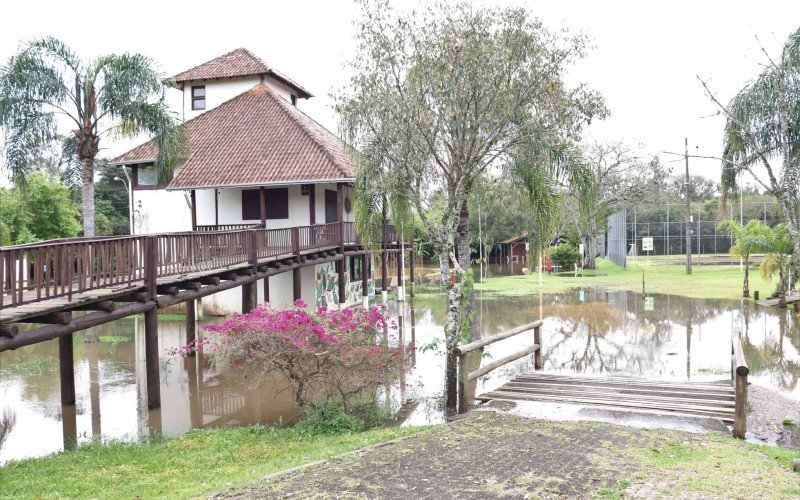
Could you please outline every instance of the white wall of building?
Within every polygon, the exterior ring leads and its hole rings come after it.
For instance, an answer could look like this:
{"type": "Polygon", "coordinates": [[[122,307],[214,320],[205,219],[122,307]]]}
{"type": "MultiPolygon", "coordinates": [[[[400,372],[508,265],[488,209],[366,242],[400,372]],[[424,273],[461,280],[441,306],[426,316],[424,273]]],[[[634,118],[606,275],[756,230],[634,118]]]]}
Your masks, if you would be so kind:
{"type": "MultiPolygon", "coordinates": [[[[183,119],[188,120],[214,108],[261,83],[261,77],[256,75],[244,77],[184,82],[182,101],[183,113],[183,119]],[[192,99],[191,86],[205,85],[206,101],[204,110],[192,110],[192,99]]],[[[275,91],[287,101],[291,101],[292,90],[281,83],[270,78],[265,78],[264,83],[275,91]]]]}
{"type": "Polygon", "coordinates": [[[191,231],[191,209],[183,192],[169,191],[162,189],[152,190],[133,190],[133,202],[135,218],[134,230],[135,234],[148,234],[164,232],[191,231]]]}

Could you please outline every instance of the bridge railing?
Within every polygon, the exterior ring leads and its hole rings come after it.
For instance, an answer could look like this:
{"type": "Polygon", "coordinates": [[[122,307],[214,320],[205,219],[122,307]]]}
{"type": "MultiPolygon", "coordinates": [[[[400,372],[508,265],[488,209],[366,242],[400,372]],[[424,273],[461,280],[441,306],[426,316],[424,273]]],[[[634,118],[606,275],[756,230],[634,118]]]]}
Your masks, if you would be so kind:
{"type": "MultiPolygon", "coordinates": [[[[123,285],[130,287],[140,286],[147,277],[147,263],[153,262],[155,279],[196,273],[246,264],[254,265],[260,260],[338,246],[358,239],[352,223],[332,223],[276,229],[265,229],[259,225],[231,225],[214,227],[232,229],[211,231],[204,228],[194,232],[163,233],[150,235],[60,239],[0,248],[0,309],[65,296],[71,301],[73,294],[97,289],[123,285]],[[145,251],[146,242],[152,240],[152,255],[145,251]]],[[[394,227],[387,227],[387,234],[395,235],[394,227]]]]}
{"type": "Polygon", "coordinates": [[[130,285],[144,279],[143,236],[129,236],[124,237],[64,239],[0,248],[0,280],[2,287],[0,294],[0,309],[37,301],[67,296],[71,300],[73,294],[111,286],[130,285]]]}
{"type": "Polygon", "coordinates": [[[458,357],[458,413],[466,413],[468,406],[468,391],[469,383],[501,366],[530,354],[534,354],[534,368],[539,371],[542,367],[541,344],[541,329],[544,321],[539,320],[531,323],[459,346],[455,349],[455,353],[458,357]],[[534,330],[534,342],[531,346],[504,357],[498,359],[482,367],[479,360],[477,370],[469,371],[468,360],[470,353],[498,341],[512,337],[530,330],[534,330]]]}

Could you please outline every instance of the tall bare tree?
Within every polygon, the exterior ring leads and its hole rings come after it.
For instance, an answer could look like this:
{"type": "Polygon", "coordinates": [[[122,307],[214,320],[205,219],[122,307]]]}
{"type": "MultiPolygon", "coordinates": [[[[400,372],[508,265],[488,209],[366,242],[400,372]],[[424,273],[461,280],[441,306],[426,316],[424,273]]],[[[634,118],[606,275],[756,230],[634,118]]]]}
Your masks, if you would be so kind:
{"type": "Polygon", "coordinates": [[[598,234],[598,225],[606,219],[614,207],[639,203],[658,199],[665,188],[669,170],[662,165],[657,157],[647,158],[637,149],[621,142],[593,143],[583,149],[584,181],[575,185],[570,205],[574,207],[573,214],[577,231],[585,248],[584,267],[591,269],[596,268],[595,251],[598,234]]]}
{"type": "Polygon", "coordinates": [[[550,32],[525,9],[474,8],[469,2],[442,2],[408,14],[395,13],[387,1],[361,1],[363,15],[357,26],[358,55],[352,64],[354,76],[338,100],[346,140],[360,151],[357,178],[357,202],[366,204],[359,213],[368,214],[381,193],[393,208],[393,217],[400,218],[415,210],[439,254],[449,256],[458,277],[456,284],[448,284],[448,311],[444,331],[448,354],[448,400],[455,401],[455,348],[461,338],[468,338],[473,329],[469,308],[462,305],[471,303],[470,279],[465,277],[469,262],[468,196],[488,169],[508,161],[518,149],[545,133],[561,137],[577,137],[586,121],[606,111],[599,96],[582,85],[570,89],[564,81],[564,69],[585,53],[586,37],[550,32]],[[435,194],[442,205],[435,218],[429,217],[429,207],[435,194]]]}

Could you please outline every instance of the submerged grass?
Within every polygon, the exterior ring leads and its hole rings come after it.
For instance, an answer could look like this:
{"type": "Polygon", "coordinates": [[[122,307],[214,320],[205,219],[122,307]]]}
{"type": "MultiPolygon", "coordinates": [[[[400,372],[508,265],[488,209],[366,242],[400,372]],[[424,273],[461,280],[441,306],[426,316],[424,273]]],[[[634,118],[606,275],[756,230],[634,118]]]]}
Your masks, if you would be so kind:
{"type": "Polygon", "coordinates": [[[383,428],[365,432],[328,435],[308,435],[289,428],[251,426],[243,428],[192,430],[180,436],[139,443],[107,442],[83,445],[74,451],[62,452],[47,457],[11,462],[0,468],[0,498],[25,497],[153,498],[157,497],[180,498],[192,497],[257,478],[269,473],[317,460],[330,458],[341,453],[416,432],[423,428],[383,428]]]}
{"type": "MultiPolygon", "coordinates": [[[[599,288],[611,291],[618,290],[642,291],[642,278],[644,274],[646,292],[679,295],[694,298],[709,298],[740,299],[742,294],[743,273],[738,266],[721,265],[717,266],[693,266],[693,274],[687,275],[683,266],[675,265],[649,265],[641,258],[639,264],[630,264],[626,270],[604,259],[598,259],[598,275],[593,276],[543,275],[542,280],[542,289],[544,293],[559,293],[578,288],[599,288]]],[[[538,274],[493,277],[475,285],[476,290],[500,296],[511,296],[532,295],[538,293],[538,274]]],[[[750,273],[750,291],[759,290],[762,298],[766,298],[774,289],[776,282],[768,282],[762,279],[757,270],[753,268],[750,273]]]]}

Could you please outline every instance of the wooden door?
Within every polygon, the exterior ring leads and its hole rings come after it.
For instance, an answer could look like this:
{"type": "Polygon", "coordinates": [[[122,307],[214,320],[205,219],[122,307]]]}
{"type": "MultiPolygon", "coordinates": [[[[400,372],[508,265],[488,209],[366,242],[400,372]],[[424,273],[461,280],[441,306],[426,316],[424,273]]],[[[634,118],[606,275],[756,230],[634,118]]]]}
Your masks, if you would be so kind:
{"type": "Polygon", "coordinates": [[[325,222],[328,223],[338,222],[337,213],[337,191],[325,189],[325,222]]]}

